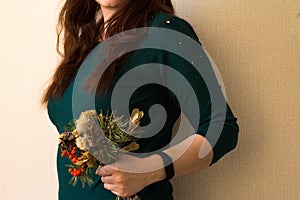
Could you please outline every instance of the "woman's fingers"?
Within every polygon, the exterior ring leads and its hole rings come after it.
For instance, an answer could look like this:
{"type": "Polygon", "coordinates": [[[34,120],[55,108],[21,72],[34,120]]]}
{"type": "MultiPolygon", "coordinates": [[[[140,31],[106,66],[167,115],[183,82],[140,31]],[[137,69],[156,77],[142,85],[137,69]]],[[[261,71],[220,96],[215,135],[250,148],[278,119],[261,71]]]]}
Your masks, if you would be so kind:
{"type": "Polygon", "coordinates": [[[111,176],[113,173],[113,169],[111,167],[107,166],[99,166],[97,170],[96,169],[96,174],[100,176],[111,176]]]}
{"type": "Polygon", "coordinates": [[[104,188],[108,190],[112,191],[116,190],[116,186],[112,184],[106,183],[104,183],[104,188]]]}
{"type": "Polygon", "coordinates": [[[113,191],[111,190],[112,193],[118,196],[121,196],[120,193],[119,193],[115,191],[113,191]]]}
{"type": "Polygon", "coordinates": [[[145,178],[143,174],[136,174],[123,172],[113,168],[110,166],[99,166],[97,170],[96,169],[96,174],[100,175],[105,189],[109,190],[117,196],[126,197],[130,196],[136,193],[145,187],[145,182],[144,178],[145,178]]]}
{"type": "Polygon", "coordinates": [[[113,176],[103,176],[102,175],[101,180],[103,183],[113,184],[114,183],[114,179],[113,176]]]}

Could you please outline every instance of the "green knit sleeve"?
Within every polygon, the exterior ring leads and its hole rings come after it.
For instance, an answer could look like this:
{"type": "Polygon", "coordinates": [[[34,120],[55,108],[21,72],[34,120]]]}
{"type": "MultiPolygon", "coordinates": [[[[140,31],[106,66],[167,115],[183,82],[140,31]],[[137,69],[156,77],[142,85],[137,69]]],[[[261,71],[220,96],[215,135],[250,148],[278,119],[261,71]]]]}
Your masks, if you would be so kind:
{"type": "MultiPolygon", "coordinates": [[[[194,40],[199,46],[195,49],[188,48],[191,55],[200,55],[192,62],[186,60],[184,56],[165,50],[158,51],[157,56],[158,63],[160,63],[168,67],[164,69],[161,75],[162,76],[167,87],[175,88],[176,95],[170,90],[168,90],[172,99],[176,102],[179,102],[181,111],[192,123],[192,125],[196,133],[204,136],[213,147],[214,156],[211,164],[216,162],[227,153],[236,147],[238,138],[239,127],[237,123],[237,119],[234,115],[225,98],[222,92],[221,87],[215,75],[215,73],[206,53],[202,47],[195,32],[189,23],[178,17],[169,14],[161,13],[154,18],[149,26],[169,29],[179,32],[194,40]],[[182,79],[173,75],[178,73],[181,75],[182,79]],[[199,68],[195,67],[198,62],[199,68]],[[198,121],[195,122],[196,117],[198,121]],[[195,53],[194,51],[200,51],[195,53]],[[199,113],[199,119],[197,118],[199,113]],[[185,85],[190,85],[190,87],[185,85]]],[[[174,46],[181,45],[181,41],[174,38],[174,46]]],[[[171,37],[166,35],[163,37],[171,37]]]]}

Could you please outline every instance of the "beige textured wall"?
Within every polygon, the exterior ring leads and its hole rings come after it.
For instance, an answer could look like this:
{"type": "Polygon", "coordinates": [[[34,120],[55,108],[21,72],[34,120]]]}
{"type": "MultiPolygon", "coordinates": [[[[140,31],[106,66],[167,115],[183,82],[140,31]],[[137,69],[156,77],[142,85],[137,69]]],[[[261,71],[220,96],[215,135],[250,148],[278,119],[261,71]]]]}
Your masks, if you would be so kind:
{"type": "MultiPolygon", "coordinates": [[[[300,81],[300,15],[300,0],[283,1],[279,0],[252,0],[245,1],[231,0],[227,1],[175,0],[176,7],[179,15],[185,18],[194,26],[201,40],[216,62],[223,77],[227,90],[228,99],[235,113],[238,117],[241,130],[238,148],[214,166],[195,175],[174,180],[175,200],[225,200],[230,199],[263,200],[300,200],[300,194],[300,91],[299,87],[300,81]]],[[[55,50],[55,14],[58,1],[48,0],[11,1],[1,0],[0,5],[1,44],[0,49],[0,85],[1,89],[0,108],[0,150],[1,154],[0,175],[0,199],[9,200],[54,200],[57,195],[57,183],[55,167],[56,131],[49,121],[45,112],[37,105],[43,87],[57,61],[55,50]]]]}
{"type": "Polygon", "coordinates": [[[230,103],[239,120],[241,129],[238,147],[231,153],[213,167],[196,175],[175,180],[175,189],[176,199],[219,200],[243,199],[250,200],[257,199],[268,200],[300,200],[300,194],[300,62],[300,18],[298,14],[300,10],[300,0],[294,0],[285,1],[279,0],[251,0],[244,1],[234,0],[224,1],[220,0],[204,1],[189,0],[185,1],[175,0],[178,15],[188,20],[195,28],[202,42],[217,64],[224,80],[227,94],[230,103]]]}
{"type": "Polygon", "coordinates": [[[52,200],[57,199],[57,182],[55,165],[57,142],[57,133],[53,126],[51,126],[45,111],[39,107],[39,101],[41,90],[44,86],[57,61],[55,49],[55,11],[58,1],[48,0],[31,0],[27,1],[17,0],[12,1],[6,0],[0,0],[0,65],[1,69],[0,78],[0,189],[0,200],[52,200]]]}

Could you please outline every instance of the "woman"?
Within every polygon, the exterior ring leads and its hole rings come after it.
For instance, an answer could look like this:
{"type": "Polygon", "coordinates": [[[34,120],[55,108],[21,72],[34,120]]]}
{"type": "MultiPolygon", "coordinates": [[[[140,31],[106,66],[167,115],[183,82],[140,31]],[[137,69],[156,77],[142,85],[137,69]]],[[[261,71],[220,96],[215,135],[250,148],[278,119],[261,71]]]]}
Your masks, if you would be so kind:
{"type": "MultiPolygon", "coordinates": [[[[73,187],[67,183],[70,177],[65,167],[69,160],[61,157],[58,150],[57,163],[59,182],[59,199],[64,200],[70,199],[91,200],[101,199],[105,200],[115,199],[116,195],[123,197],[128,197],[136,194],[142,199],[173,199],[172,192],[172,187],[169,181],[173,176],[177,177],[192,173],[206,168],[217,161],[224,155],[235,147],[237,142],[238,127],[236,120],[228,105],[226,111],[226,118],[218,140],[215,145],[205,138],[209,123],[218,123],[214,116],[211,112],[211,104],[208,90],[203,84],[199,84],[194,87],[201,102],[201,117],[200,126],[196,128],[197,132],[176,145],[165,149],[161,152],[144,158],[124,157],[118,160],[116,164],[99,167],[95,172],[94,182],[92,186],[83,188],[80,185],[73,187]],[[128,165],[128,159],[132,163],[146,166],[155,163],[156,166],[162,166],[150,171],[136,173],[119,170],[124,165],[128,165]],[[186,149],[179,158],[175,156],[174,152],[185,147],[186,149]],[[199,158],[199,150],[205,146],[208,153],[199,158]]],[[[62,60],[57,69],[48,88],[46,90],[42,102],[47,105],[50,119],[56,126],[59,132],[63,132],[64,128],[73,117],[72,112],[72,89],[76,75],[82,62],[95,46],[113,36],[124,31],[140,27],[154,27],[165,28],[183,33],[200,44],[196,35],[190,25],[183,20],[173,15],[174,11],[170,0],[144,0],[140,1],[134,0],[84,0],[67,0],[60,13],[59,20],[60,34],[63,30],[63,53],[62,60]]],[[[160,104],[165,107],[167,114],[167,121],[161,131],[152,137],[144,138],[139,141],[142,152],[152,152],[166,146],[172,138],[172,130],[178,119],[181,111],[175,96],[164,88],[151,84],[140,89],[133,95],[129,108],[131,110],[136,107],[145,112],[145,118],[141,125],[150,123],[149,108],[154,104],[160,104]],[[138,101],[134,100],[143,97],[138,101]]],[[[110,110],[111,91],[117,79],[134,66],[154,62],[172,66],[179,71],[184,67],[189,68],[189,64],[172,54],[168,54],[164,51],[154,51],[148,49],[139,51],[130,56],[125,56],[111,64],[104,74],[99,83],[90,78],[91,84],[96,86],[99,96],[97,107],[103,110],[110,110]]],[[[197,84],[202,81],[201,77],[194,76],[187,72],[193,82],[197,84]]],[[[57,48],[60,44],[60,37],[58,36],[57,48]]],[[[189,93],[182,93],[188,97],[189,93]]]]}

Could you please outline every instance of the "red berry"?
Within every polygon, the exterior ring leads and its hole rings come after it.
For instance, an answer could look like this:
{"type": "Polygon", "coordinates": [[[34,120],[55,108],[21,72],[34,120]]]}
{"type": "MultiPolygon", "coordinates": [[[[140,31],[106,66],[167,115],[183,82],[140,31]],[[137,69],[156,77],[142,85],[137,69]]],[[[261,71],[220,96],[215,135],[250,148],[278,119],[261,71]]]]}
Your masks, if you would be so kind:
{"type": "Polygon", "coordinates": [[[67,151],[65,150],[63,150],[61,154],[62,158],[63,157],[67,155],[67,151]]]}
{"type": "Polygon", "coordinates": [[[77,162],[77,158],[75,157],[70,161],[74,164],[77,162]]]}

